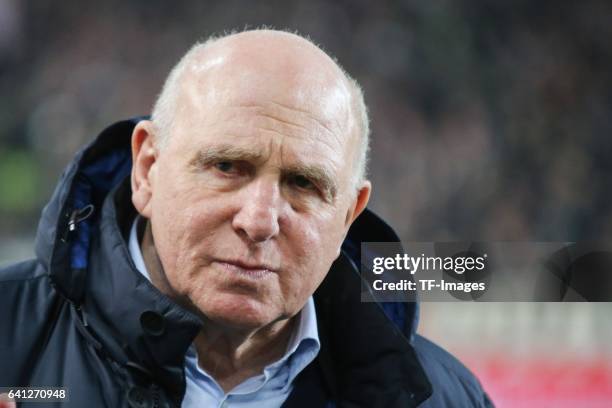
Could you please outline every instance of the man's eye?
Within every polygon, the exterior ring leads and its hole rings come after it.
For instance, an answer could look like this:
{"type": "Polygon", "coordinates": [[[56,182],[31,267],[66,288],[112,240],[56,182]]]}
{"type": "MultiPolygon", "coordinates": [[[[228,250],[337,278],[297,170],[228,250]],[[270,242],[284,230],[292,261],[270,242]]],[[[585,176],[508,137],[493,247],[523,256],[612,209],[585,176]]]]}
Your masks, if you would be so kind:
{"type": "Polygon", "coordinates": [[[235,171],[235,167],[233,163],[229,161],[222,161],[214,164],[214,167],[218,170],[222,172],[227,173],[234,171],[235,171]]]}
{"type": "Polygon", "coordinates": [[[307,178],[303,176],[298,175],[293,177],[293,182],[298,188],[310,190],[308,189],[314,189],[315,185],[307,178]]]}

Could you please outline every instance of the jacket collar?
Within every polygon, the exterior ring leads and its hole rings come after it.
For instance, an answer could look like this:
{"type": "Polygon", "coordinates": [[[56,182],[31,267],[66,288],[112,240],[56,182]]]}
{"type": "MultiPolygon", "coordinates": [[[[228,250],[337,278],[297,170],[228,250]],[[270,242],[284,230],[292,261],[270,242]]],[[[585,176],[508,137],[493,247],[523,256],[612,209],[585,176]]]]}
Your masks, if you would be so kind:
{"type": "Polygon", "coordinates": [[[105,202],[102,211],[99,230],[92,242],[88,275],[83,307],[91,330],[106,350],[119,364],[138,368],[144,376],[159,383],[178,401],[183,394],[185,387],[183,368],[185,354],[203,324],[198,317],[163,294],[136,270],[127,247],[126,230],[134,216],[134,210],[131,205],[129,184],[125,182],[105,202]]]}
{"type": "Polygon", "coordinates": [[[343,253],[335,262],[323,282],[314,295],[317,311],[321,341],[320,363],[324,379],[333,398],[351,406],[386,407],[405,407],[414,406],[431,396],[432,388],[408,338],[387,316],[381,305],[375,302],[362,301],[361,297],[362,291],[365,287],[359,272],[349,257],[343,253]]]}

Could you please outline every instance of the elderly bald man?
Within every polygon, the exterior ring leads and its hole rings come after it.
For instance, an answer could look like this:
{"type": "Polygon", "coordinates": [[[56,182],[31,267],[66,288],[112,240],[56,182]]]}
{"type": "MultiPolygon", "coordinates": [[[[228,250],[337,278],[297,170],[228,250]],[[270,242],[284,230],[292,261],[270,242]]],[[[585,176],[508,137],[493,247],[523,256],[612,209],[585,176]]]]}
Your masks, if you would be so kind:
{"type": "Polygon", "coordinates": [[[41,219],[36,248],[37,258],[0,271],[1,333],[0,360],[7,369],[0,371],[0,386],[63,387],[53,398],[66,406],[151,407],[175,406],[190,407],[334,407],[491,406],[475,377],[453,357],[415,333],[418,305],[360,303],[359,250],[361,241],[396,241],[398,236],[366,207],[372,187],[366,177],[369,130],[367,112],[359,85],[331,58],[310,41],[294,34],[270,30],[253,30],[215,38],[194,46],[171,71],[148,119],[119,122],[104,130],[68,167],[41,219]]]}

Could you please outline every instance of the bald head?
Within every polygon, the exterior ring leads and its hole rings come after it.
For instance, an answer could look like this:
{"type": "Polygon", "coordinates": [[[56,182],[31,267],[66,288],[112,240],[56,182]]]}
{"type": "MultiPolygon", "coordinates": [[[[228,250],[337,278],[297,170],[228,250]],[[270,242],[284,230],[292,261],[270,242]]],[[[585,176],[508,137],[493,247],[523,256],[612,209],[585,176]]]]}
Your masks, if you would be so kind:
{"type": "Polygon", "coordinates": [[[212,38],[193,46],[172,70],[167,79],[153,109],[152,120],[155,125],[158,142],[162,146],[167,142],[174,120],[181,111],[196,109],[206,112],[202,107],[219,105],[254,105],[263,100],[310,114],[320,130],[344,137],[354,166],[354,185],[365,179],[369,132],[367,112],[359,86],[337,63],[318,47],[307,39],[291,33],[272,30],[253,30],[212,38]]]}

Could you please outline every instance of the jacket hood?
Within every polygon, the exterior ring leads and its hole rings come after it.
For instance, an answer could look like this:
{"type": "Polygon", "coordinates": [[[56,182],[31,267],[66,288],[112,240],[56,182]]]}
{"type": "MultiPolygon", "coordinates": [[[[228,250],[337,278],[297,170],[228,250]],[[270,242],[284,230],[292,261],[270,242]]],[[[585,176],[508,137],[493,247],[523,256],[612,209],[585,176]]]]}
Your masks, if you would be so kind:
{"type": "MultiPolygon", "coordinates": [[[[35,246],[36,256],[45,267],[57,288],[69,299],[77,304],[81,302],[83,295],[87,270],[90,239],[99,219],[103,202],[110,191],[129,175],[132,166],[131,153],[131,135],[136,123],[148,117],[137,117],[115,123],[102,131],[95,140],[78,152],[72,161],[65,169],[49,203],[44,208],[38,228],[35,246]]],[[[355,266],[362,265],[361,242],[400,242],[399,238],[390,226],[370,210],[366,209],[353,223],[342,246],[343,252],[355,266]]],[[[385,313],[412,343],[414,338],[418,323],[418,302],[379,302],[385,313]]]]}

